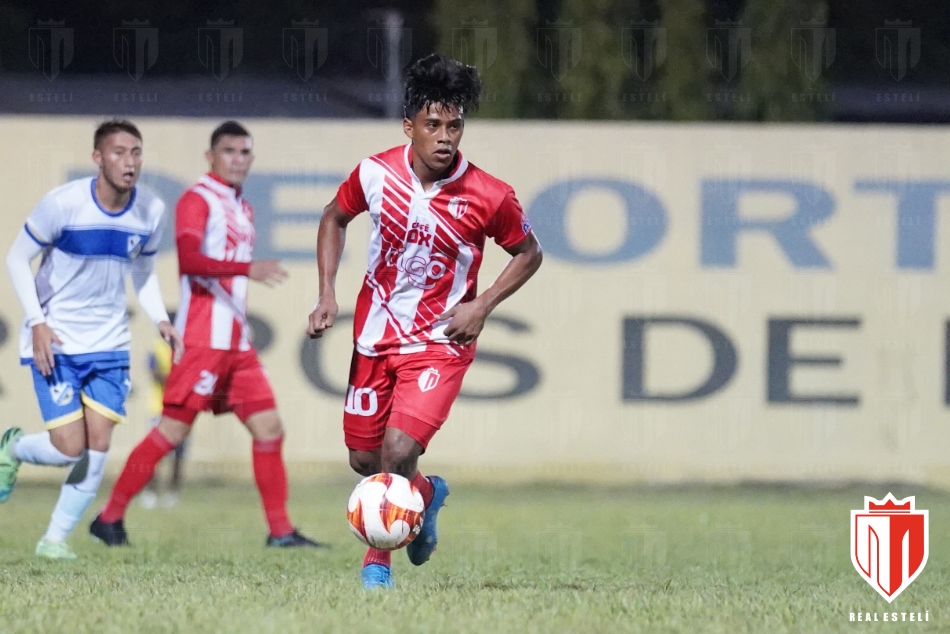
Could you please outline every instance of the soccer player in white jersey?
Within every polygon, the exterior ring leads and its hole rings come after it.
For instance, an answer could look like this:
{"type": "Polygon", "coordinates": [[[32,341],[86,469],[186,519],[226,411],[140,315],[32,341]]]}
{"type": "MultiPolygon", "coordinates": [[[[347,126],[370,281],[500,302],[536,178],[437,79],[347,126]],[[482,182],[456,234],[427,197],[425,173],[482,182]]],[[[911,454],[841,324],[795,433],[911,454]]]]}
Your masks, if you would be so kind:
{"type": "Polygon", "coordinates": [[[6,261],[16,294],[26,314],[20,337],[21,364],[31,366],[34,385],[46,431],[27,435],[18,427],[9,428],[0,440],[0,502],[6,501],[12,491],[21,462],[73,468],[63,486],[46,533],[37,545],[36,555],[53,559],[75,559],[66,540],[93,500],[102,478],[113,427],[125,419],[125,403],[128,393],[130,336],[126,311],[126,276],[131,275],[138,302],[179,357],[184,343],[168,318],[154,269],[154,257],[161,239],[164,203],[149,190],[136,186],[142,166],[142,135],[130,121],[114,120],[101,124],[95,132],[93,158],[99,169],[95,177],[76,180],[50,191],[33,210],[10,250],[6,261]],[[29,262],[42,253],[42,260],[35,280],[29,262]]]}

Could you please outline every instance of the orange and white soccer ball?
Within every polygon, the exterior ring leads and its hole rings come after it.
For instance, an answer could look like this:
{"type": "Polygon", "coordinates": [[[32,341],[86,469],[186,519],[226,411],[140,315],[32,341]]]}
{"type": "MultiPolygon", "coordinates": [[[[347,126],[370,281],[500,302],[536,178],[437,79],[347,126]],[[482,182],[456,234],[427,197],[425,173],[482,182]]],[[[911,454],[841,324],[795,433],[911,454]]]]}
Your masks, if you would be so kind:
{"type": "Polygon", "coordinates": [[[423,522],[424,503],[421,493],[407,478],[395,474],[381,473],[366,478],[359,482],[349,498],[347,512],[350,528],[363,543],[380,550],[396,550],[409,544],[420,532],[423,522]]]}

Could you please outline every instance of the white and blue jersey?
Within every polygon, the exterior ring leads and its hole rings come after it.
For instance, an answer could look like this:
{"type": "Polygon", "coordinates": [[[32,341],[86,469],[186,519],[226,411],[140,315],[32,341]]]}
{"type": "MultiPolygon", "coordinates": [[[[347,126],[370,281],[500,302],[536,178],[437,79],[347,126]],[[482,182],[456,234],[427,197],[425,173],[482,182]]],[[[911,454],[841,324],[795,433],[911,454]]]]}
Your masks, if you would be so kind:
{"type": "MultiPolygon", "coordinates": [[[[53,345],[56,366],[51,376],[44,377],[32,366],[34,384],[42,413],[48,429],[72,422],[85,405],[116,422],[123,421],[129,386],[129,352],[131,340],[127,317],[126,278],[132,271],[135,258],[154,256],[161,238],[164,204],[155,194],[141,187],[135,187],[127,207],[113,214],[101,207],[95,195],[95,177],[70,182],[53,190],[42,199],[26,221],[25,232],[43,248],[42,259],[35,281],[37,295],[47,323],[63,343],[53,345]]],[[[26,320],[20,334],[21,364],[33,364],[32,327],[26,320]]]]}
{"type": "MultiPolygon", "coordinates": [[[[131,339],[127,321],[126,281],[136,257],[154,255],[161,239],[164,204],[154,193],[142,187],[136,187],[127,206],[121,212],[109,213],[101,207],[95,196],[95,177],[72,181],[53,190],[42,199],[26,221],[25,230],[43,248],[42,259],[36,278],[37,294],[48,324],[64,343],[54,345],[54,354],[83,355],[94,353],[101,358],[128,357],[131,339]]],[[[32,329],[25,321],[20,338],[20,357],[24,364],[33,362],[32,329]]]]}

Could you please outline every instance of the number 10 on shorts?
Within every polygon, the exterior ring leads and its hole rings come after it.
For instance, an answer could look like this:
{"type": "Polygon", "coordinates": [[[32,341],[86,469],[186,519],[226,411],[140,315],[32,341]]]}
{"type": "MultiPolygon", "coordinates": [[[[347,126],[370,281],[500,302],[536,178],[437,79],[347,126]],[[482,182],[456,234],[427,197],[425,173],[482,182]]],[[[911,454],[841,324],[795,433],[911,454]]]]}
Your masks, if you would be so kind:
{"type": "Polygon", "coordinates": [[[348,388],[346,400],[344,409],[346,413],[363,416],[371,416],[377,413],[378,407],[378,402],[377,395],[374,389],[370,388],[356,388],[351,385],[348,388]]]}

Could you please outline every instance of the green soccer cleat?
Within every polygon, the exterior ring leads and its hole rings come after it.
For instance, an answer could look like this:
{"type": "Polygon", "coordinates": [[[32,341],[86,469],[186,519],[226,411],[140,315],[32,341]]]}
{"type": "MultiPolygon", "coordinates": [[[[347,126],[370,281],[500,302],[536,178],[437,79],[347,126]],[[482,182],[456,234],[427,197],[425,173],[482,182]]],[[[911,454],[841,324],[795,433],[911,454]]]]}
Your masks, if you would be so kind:
{"type": "Polygon", "coordinates": [[[13,454],[13,446],[18,439],[24,435],[23,430],[17,427],[12,427],[7,429],[0,440],[0,503],[5,502],[9,497],[16,482],[17,472],[21,462],[13,454]]]}
{"type": "Polygon", "coordinates": [[[66,542],[55,542],[48,540],[45,537],[38,542],[36,549],[35,554],[40,557],[53,560],[74,560],[78,556],[74,553],[66,542]]]}

